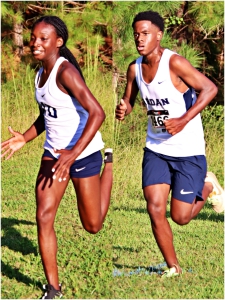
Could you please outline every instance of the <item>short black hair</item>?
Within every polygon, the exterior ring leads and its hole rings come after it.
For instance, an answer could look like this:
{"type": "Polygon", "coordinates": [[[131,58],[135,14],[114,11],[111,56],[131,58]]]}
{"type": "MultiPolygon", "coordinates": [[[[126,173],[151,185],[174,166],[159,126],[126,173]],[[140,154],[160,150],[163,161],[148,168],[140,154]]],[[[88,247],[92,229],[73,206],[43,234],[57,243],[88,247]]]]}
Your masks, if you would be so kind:
{"type": "Polygon", "coordinates": [[[151,11],[146,11],[138,13],[134,18],[133,21],[132,26],[134,29],[134,25],[137,21],[141,21],[146,20],[150,21],[156,26],[163,32],[164,30],[164,22],[163,18],[159,15],[160,14],[156,12],[149,10],[151,11]]]}

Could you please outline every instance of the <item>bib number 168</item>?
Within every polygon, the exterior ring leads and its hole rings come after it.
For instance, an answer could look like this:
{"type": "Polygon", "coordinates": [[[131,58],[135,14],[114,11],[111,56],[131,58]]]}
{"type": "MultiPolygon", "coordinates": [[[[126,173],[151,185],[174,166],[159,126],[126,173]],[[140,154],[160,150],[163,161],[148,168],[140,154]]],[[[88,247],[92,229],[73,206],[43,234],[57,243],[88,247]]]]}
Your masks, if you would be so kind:
{"type": "Polygon", "coordinates": [[[165,132],[166,130],[164,125],[164,121],[169,118],[169,112],[166,110],[149,110],[147,113],[147,114],[151,119],[153,129],[156,129],[153,131],[160,132],[165,132]],[[157,129],[161,129],[162,130],[157,130],[157,129]]]}

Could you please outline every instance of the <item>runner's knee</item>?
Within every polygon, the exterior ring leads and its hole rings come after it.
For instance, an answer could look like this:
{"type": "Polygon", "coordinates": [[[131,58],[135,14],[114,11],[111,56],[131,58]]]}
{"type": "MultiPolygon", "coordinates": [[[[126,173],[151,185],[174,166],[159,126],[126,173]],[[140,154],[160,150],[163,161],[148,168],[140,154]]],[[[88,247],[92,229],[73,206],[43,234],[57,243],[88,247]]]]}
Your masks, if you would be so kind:
{"type": "Polygon", "coordinates": [[[156,205],[152,203],[148,203],[147,206],[147,210],[151,220],[152,221],[155,223],[159,223],[161,220],[165,218],[165,208],[161,205],[156,205]]]}
{"type": "Polygon", "coordinates": [[[102,228],[102,223],[96,222],[89,222],[87,223],[83,223],[83,226],[86,231],[92,234],[95,234],[99,232],[102,228]]]}
{"type": "Polygon", "coordinates": [[[55,209],[52,207],[48,205],[49,206],[42,206],[38,205],[37,207],[36,216],[36,220],[38,228],[40,229],[49,227],[50,226],[51,228],[54,222],[55,214],[55,209]]]}
{"type": "Polygon", "coordinates": [[[177,214],[177,213],[175,214],[171,212],[171,217],[173,221],[179,225],[185,225],[189,223],[191,219],[189,214],[177,214]]]}

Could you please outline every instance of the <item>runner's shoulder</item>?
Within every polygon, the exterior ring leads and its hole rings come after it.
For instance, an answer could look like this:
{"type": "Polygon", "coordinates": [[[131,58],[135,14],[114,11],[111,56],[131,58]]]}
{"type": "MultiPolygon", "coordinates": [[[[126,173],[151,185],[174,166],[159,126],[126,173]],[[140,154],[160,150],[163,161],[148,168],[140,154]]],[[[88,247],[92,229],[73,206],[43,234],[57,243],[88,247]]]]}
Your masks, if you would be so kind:
{"type": "Polygon", "coordinates": [[[131,77],[135,77],[136,73],[135,64],[136,64],[136,60],[135,60],[131,62],[128,67],[127,71],[127,75],[130,77],[131,75],[131,77]]]}

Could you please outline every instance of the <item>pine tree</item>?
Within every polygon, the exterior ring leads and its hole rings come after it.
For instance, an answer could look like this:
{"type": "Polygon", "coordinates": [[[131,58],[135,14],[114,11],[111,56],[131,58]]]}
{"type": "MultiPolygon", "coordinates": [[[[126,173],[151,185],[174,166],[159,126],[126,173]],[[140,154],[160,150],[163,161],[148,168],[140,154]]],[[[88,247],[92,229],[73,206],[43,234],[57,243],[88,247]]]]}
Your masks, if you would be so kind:
{"type": "Polygon", "coordinates": [[[221,92],[218,97],[223,98],[223,66],[224,59],[223,55],[224,51],[224,1],[148,1],[128,2],[114,2],[113,15],[113,60],[114,82],[114,89],[117,85],[117,80],[121,83],[125,82],[125,76],[127,68],[130,62],[137,58],[138,54],[136,50],[133,38],[133,30],[131,25],[135,14],[142,11],[151,10],[156,11],[164,18],[165,24],[165,32],[161,44],[163,47],[172,49],[188,59],[194,67],[198,69],[215,82],[221,92]]]}

